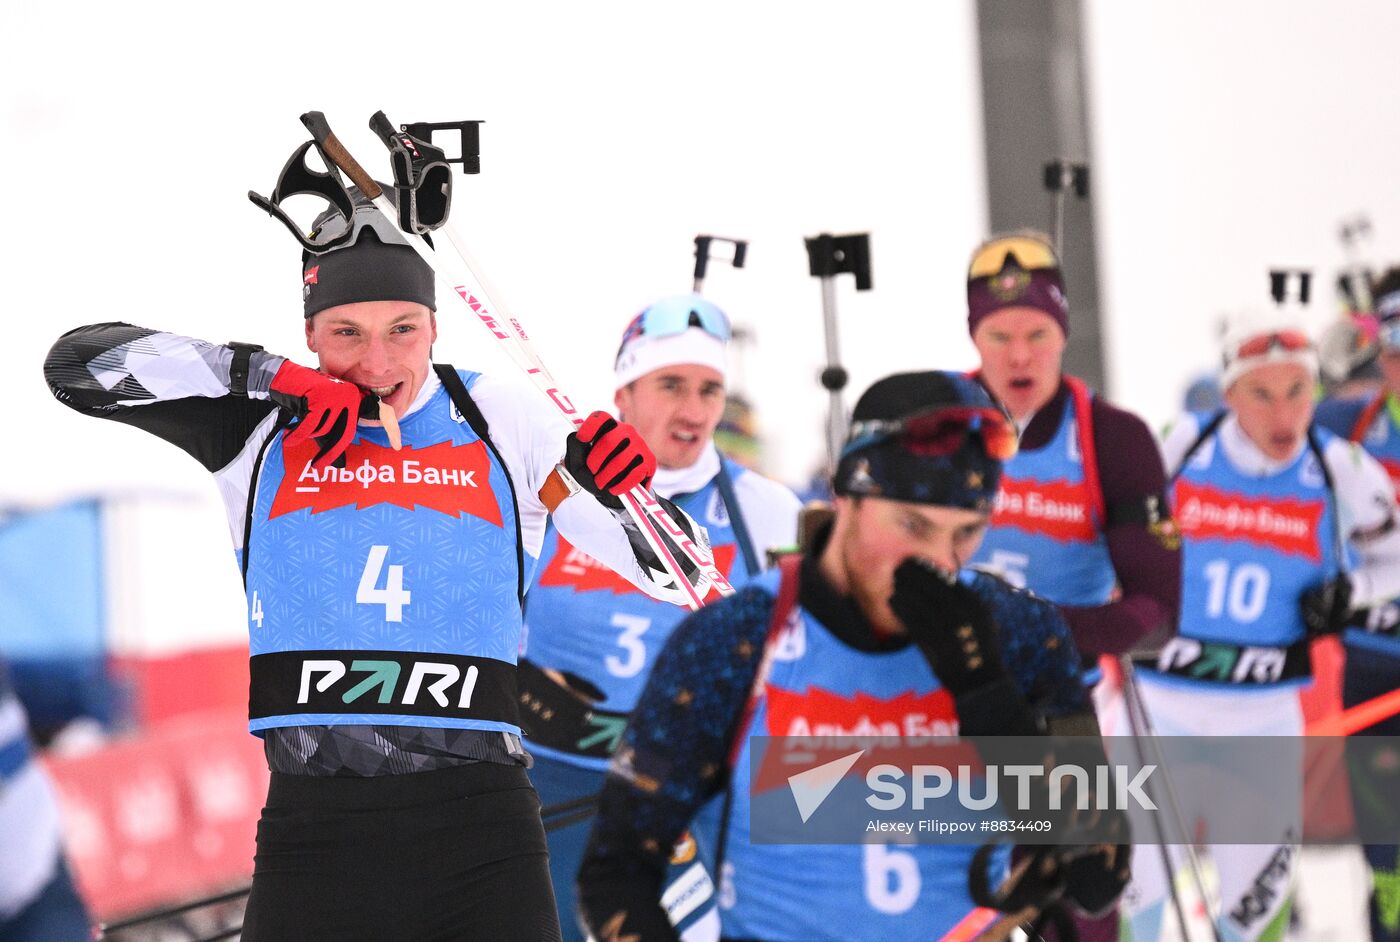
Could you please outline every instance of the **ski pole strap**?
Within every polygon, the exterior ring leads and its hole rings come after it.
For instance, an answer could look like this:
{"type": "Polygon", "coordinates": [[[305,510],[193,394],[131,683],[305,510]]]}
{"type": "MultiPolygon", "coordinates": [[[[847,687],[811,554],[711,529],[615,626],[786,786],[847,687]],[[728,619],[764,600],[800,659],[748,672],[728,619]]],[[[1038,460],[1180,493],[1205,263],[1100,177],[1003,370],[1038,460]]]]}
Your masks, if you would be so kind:
{"type": "Polygon", "coordinates": [[[389,150],[395,186],[400,229],[422,235],[445,224],[451,210],[452,176],[444,151],[432,145],[429,140],[420,138],[406,131],[398,131],[380,110],[371,117],[369,125],[389,150]]]}
{"type": "Polygon", "coordinates": [[[417,139],[431,142],[436,131],[458,131],[459,157],[445,157],[446,163],[460,163],[463,174],[477,174],[481,172],[480,157],[480,131],[479,126],[485,122],[481,120],[466,120],[453,122],[411,122],[403,125],[405,132],[417,139]]]}
{"type": "Polygon", "coordinates": [[[729,473],[726,459],[720,455],[720,469],[716,477],[717,488],[744,561],[746,570],[750,578],[756,575],[762,570],[758,557],[729,473]]]}

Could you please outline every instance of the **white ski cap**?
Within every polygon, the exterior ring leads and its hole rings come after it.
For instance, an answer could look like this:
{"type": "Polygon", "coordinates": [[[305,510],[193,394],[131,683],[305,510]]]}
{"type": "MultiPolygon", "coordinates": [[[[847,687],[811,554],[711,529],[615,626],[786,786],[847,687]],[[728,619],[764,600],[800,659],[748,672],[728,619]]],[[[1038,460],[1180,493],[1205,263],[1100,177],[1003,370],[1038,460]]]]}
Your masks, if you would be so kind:
{"type": "Polygon", "coordinates": [[[1296,363],[1305,367],[1315,382],[1319,373],[1319,360],[1317,348],[1297,313],[1285,307],[1267,311],[1250,310],[1237,313],[1228,318],[1223,343],[1221,389],[1227,390],[1245,373],[1257,367],[1279,363],[1296,363]]]}
{"type": "Polygon", "coordinates": [[[616,389],[624,388],[636,380],[654,371],[671,366],[691,364],[710,367],[723,376],[727,374],[725,343],[702,328],[690,327],[681,333],[658,337],[640,336],[625,344],[619,354],[615,365],[616,389]]]}

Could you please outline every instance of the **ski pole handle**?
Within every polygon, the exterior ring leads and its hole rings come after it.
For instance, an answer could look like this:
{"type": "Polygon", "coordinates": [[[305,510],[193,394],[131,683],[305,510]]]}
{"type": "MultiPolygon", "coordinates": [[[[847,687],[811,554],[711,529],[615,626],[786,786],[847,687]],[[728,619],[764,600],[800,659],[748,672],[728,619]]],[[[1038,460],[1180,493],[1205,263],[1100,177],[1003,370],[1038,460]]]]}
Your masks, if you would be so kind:
{"type": "Polygon", "coordinates": [[[332,131],[323,113],[318,111],[310,111],[300,116],[300,120],[339,169],[346,173],[367,198],[371,200],[378,198],[382,192],[382,188],[363,168],[338,140],[332,131]]]}

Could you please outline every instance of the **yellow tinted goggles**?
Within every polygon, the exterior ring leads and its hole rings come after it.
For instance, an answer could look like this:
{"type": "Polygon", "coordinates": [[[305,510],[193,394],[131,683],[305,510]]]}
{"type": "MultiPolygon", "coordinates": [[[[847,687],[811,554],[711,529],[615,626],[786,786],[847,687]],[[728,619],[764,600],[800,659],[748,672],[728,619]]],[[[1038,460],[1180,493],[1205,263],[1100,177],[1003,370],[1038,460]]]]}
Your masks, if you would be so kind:
{"type": "Polygon", "coordinates": [[[1009,257],[1022,269],[1027,271],[1059,267],[1058,259],[1050,245],[1038,239],[1026,236],[1010,236],[991,240],[977,249],[970,263],[968,279],[994,276],[1002,271],[1009,257]]]}

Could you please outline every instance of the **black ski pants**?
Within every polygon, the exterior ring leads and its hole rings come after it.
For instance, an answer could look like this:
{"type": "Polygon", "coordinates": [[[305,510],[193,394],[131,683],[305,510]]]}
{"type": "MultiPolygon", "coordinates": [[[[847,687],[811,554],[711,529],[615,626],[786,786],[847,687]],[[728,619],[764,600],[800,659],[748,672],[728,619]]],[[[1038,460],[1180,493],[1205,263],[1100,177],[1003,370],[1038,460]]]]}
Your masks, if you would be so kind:
{"type": "Polygon", "coordinates": [[[442,770],[365,778],[312,777],[274,773],[258,827],[254,875],[242,936],[244,942],[392,940],[511,940],[557,942],[560,932],[537,796],[522,767],[482,762],[442,770]]]}

